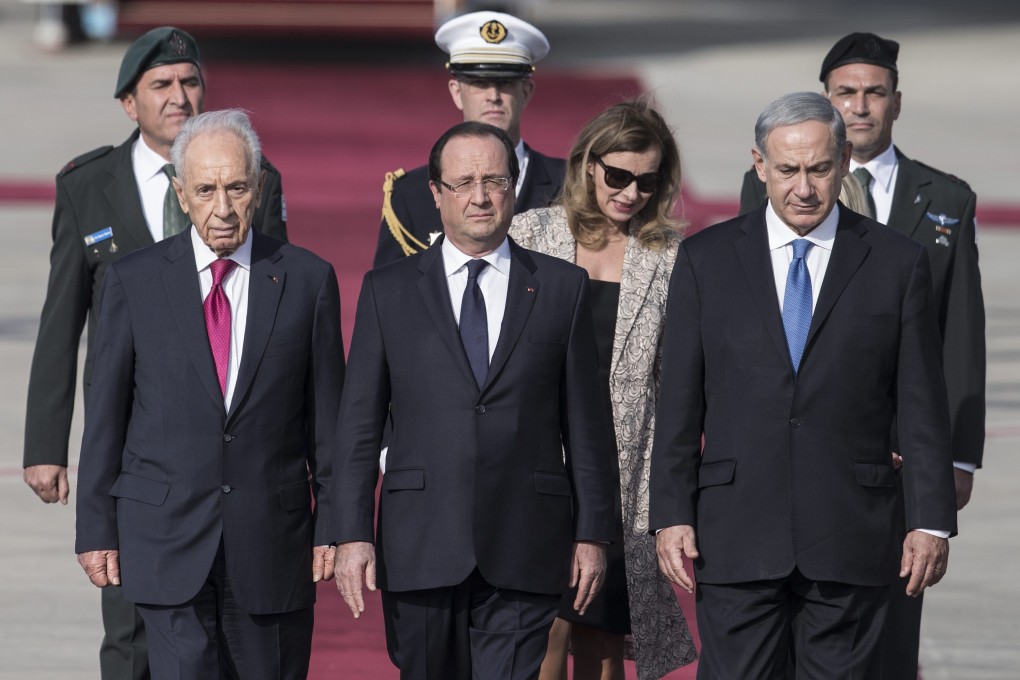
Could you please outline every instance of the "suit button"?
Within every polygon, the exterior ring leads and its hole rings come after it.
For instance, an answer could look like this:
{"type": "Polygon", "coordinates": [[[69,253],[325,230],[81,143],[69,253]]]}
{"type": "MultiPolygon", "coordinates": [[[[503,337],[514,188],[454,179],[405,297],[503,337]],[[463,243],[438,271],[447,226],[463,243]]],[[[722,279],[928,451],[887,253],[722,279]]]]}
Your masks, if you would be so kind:
{"type": "Polygon", "coordinates": [[[232,491],[232,487],[228,484],[225,484],[221,486],[221,490],[224,494],[228,494],[232,491]]]}
{"type": "Polygon", "coordinates": [[[233,437],[231,434],[224,434],[223,436],[223,440],[224,442],[228,442],[232,441],[233,437]]]}
{"type": "Polygon", "coordinates": [[[485,413],[486,409],[485,405],[477,405],[475,408],[475,412],[480,415],[485,413]]]}
{"type": "Polygon", "coordinates": [[[799,419],[798,418],[794,418],[789,421],[791,426],[794,428],[798,428],[799,427],[801,423],[799,419]]]}

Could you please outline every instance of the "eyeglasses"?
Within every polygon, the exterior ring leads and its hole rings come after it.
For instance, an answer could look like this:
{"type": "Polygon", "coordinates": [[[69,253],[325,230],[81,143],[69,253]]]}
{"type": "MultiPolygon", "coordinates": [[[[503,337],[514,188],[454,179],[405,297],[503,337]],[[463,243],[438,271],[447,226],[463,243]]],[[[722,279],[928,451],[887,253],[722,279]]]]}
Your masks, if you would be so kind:
{"type": "Polygon", "coordinates": [[[438,182],[444,187],[452,192],[457,198],[461,198],[472,195],[477,187],[481,185],[484,193],[488,194],[493,193],[504,194],[509,190],[511,183],[511,179],[507,177],[489,177],[479,180],[466,180],[454,185],[449,184],[441,180],[438,182]]]}
{"type": "Polygon", "coordinates": [[[604,169],[605,183],[611,188],[621,190],[626,188],[636,181],[639,193],[653,193],[663,177],[659,171],[637,175],[623,169],[606,165],[599,156],[592,154],[593,159],[604,169]]]}

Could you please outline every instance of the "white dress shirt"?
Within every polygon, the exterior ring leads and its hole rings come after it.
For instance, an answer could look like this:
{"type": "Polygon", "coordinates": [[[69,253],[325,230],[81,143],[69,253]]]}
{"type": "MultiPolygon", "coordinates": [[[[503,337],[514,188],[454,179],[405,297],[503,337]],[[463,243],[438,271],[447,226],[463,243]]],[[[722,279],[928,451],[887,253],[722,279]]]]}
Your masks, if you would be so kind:
{"type": "Polygon", "coordinates": [[[879,155],[862,165],[851,158],[850,165],[851,172],[860,167],[866,168],[872,177],[868,187],[875,205],[876,214],[874,219],[888,226],[894,190],[898,171],[898,160],[895,153],[894,147],[891,142],[889,147],[879,155]]]}
{"type": "Polygon", "coordinates": [[[155,243],[163,240],[163,211],[166,192],[171,182],[162,169],[168,162],[144,143],[143,139],[140,135],[132,146],[132,165],[142,207],[147,226],[155,243]]]}
{"type": "MultiPolygon", "coordinates": [[[[488,262],[489,266],[482,270],[477,279],[485,301],[488,336],[488,354],[490,363],[500,334],[507,297],[511,259],[509,242],[505,237],[500,247],[481,258],[488,262]]],[[[443,260],[454,317],[459,327],[462,302],[468,279],[467,262],[475,258],[462,252],[448,238],[443,240],[442,247],[443,260]]]]}
{"type": "MultiPolygon", "coordinates": [[[[248,291],[251,260],[252,242],[251,231],[245,241],[233,254],[227,257],[238,265],[225,277],[221,285],[230,304],[231,316],[231,337],[227,373],[226,389],[224,399],[225,408],[229,411],[237,379],[238,370],[242,357],[248,310],[248,291]]],[[[212,274],[209,265],[218,258],[204,243],[199,236],[196,228],[192,225],[191,236],[199,279],[201,295],[200,303],[204,302],[212,288],[212,274]]]]}
{"type": "Polygon", "coordinates": [[[517,182],[515,186],[515,196],[520,194],[524,181],[529,161],[530,160],[522,138],[515,147],[515,153],[517,157],[519,168],[519,174],[517,182]]]}
{"type": "Polygon", "coordinates": [[[806,254],[806,262],[811,281],[812,301],[812,312],[814,311],[834,243],[839,216],[837,204],[822,223],[805,236],[801,237],[784,223],[774,210],[770,200],[765,213],[767,233],[776,289],[781,312],[783,307],[789,266],[793,258],[792,242],[797,239],[804,238],[813,244],[806,254]]]}

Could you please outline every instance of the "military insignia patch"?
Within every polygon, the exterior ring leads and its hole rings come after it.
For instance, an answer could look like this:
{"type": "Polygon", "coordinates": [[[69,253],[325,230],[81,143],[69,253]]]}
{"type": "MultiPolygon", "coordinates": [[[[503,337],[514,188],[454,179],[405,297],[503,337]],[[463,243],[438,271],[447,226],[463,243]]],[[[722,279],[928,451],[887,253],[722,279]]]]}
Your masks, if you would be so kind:
{"type": "Polygon", "coordinates": [[[186,55],[187,51],[187,47],[183,39],[179,33],[175,32],[170,37],[169,43],[172,53],[177,57],[182,57],[186,55]]]}
{"type": "Polygon", "coordinates": [[[107,228],[97,231],[85,236],[83,240],[86,246],[92,246],[98,243],[113,237],[113,232],[112,227],[107,227],[107,228]]]}
{"type": "Polygon", "coordinates": [[[938,245],[946,247],[950,247],[950,243],[945,235],[940,235],[935,241],[938,245]]]}
{"type": "Polygon", "coordinates": [[[961,221],[957,218],[948,217],[944,212],[937,215],[930,212],[926,212],[926,217],[930,220],[941,226],[949,226],[957,224],[961,221]]]}
{"type": "Polygon", "coordinates": [[[501,43],[507,36],[507,29],[502,23],[496,20],[491,20],[482,25],[480,31],[480,35],[487,43],[496,44],[501,43]]]}

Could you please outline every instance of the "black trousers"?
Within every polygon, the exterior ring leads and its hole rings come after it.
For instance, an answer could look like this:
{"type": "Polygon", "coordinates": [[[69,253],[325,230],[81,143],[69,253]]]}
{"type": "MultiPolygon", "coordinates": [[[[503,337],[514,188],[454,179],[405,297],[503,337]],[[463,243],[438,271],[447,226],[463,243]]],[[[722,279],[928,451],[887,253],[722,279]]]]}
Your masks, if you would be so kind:
{"type": "Polygon", "coordinates": [[[400,670],[400,680],[531,680],[537,677],[546,650],[548,633],[557,611],[560,595],[538,594],[497,588],[487,583],[477,569],[462,583],[453,587],[403,592],[383,591],[382,596],[386,622],[387,644],[391,659],[400,670]]]}
{"type": "Polygon", "coordinates": [[[780,680],[787,678],[829,680],[870,680],[869,668],[879,652],[890,587],[867,587],[808,580],[797,569],[785,579],[725,585],[699,583],[696,592],[696,612],[702,647],[697,676],[699,680],[780,680]]]}
{"type": "Polygon", "coordinates": [[[239,607],[233,596],[221,546],[206,582],[192,600],[178,606],[138,605],[147,633],[151,673],[154,680],[202,680],[219,678],[234,680],[305,680],[308,672],[313,622],[313,607],[281,614],[251,615],[239,607]]]}
{"type": "Polygon", "coordinates": [[[102,615],[104,634],[100,649],[100,671],[102,680],[149,680],[150,675],[144,623],[134,604],[124,601],[121,588],[117,586],[109,586],[101,589],[102,615]]]}

